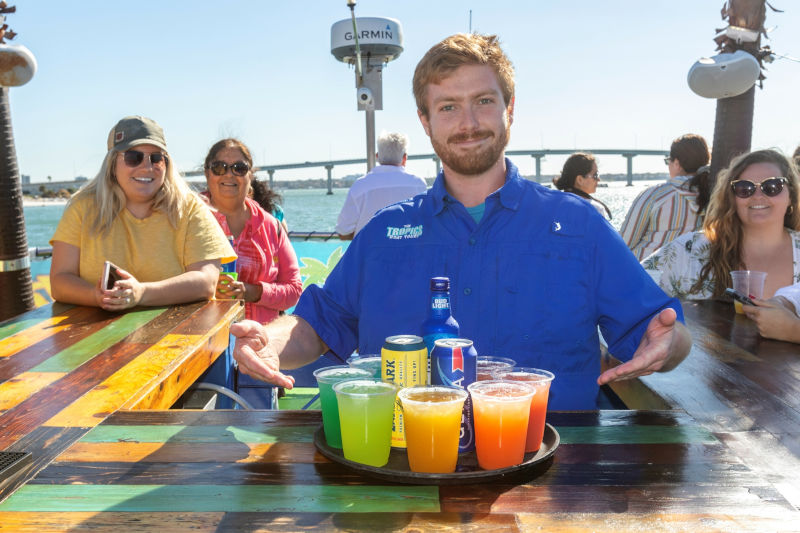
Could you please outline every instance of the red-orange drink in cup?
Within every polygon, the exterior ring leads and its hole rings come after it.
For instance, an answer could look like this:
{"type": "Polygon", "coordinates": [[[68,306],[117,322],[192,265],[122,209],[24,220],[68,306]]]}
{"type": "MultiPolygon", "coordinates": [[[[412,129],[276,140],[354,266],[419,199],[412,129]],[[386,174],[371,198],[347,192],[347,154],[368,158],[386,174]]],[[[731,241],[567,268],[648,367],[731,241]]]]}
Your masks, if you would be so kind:
{"type": "Polygon", "coordinates": [[[537,392],[535,388],[523,382],[489,380],[476,382],[467,386],[472,399],[478,463],[482,469],[491,470],[513,466],[522,463],[524,457],[531,400],[537,392]]]}
{"type": "Polygon", "coordinates": [[[546,415],[550,384],[554,378],[554,374],[545,370],[523,367],[518,367],[509,372],[495,373],[495,379],[510,381],[522,381],[534,387],[537,391],[531,402],[528,426],[525,453],[535,452],[540,448],[544,433],[546,415]]]}

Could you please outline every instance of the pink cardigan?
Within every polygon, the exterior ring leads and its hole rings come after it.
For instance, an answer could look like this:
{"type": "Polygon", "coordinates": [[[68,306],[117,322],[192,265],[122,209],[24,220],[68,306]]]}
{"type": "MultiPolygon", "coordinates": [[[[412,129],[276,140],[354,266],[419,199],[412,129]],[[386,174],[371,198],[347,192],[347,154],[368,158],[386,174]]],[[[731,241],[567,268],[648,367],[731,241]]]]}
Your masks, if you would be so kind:
{"type": "MultiPolygon", "coordinates": [[[[245,304],[245,317],[263,323],[267,323],[275,319],[280,312],[296,304],[302,291],[302,285],[297,258],[286,232],[280,228],[280,223],[271,215],[266,212],[253,200],[246,197],[245,201],[251,215],[239,237],[235,239],[233,245],[238,257],[236,267],[239,280],[251,284],[260,284],[262,288],[262,295],[259,301],[245,304]]],[[[232,234],[224,214],[212,208],[212,212],[227,236],[232,234]]]]}

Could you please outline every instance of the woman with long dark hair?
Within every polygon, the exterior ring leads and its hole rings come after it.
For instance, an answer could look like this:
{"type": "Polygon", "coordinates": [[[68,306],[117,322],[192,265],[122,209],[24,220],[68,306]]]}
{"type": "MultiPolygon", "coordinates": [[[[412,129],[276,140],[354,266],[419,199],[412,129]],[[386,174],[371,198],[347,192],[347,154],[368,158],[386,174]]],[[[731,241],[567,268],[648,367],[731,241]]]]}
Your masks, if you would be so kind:
{"type": "Polygon", "coordinates": [[[631,206],[621,227],[620,232],[626,243],[640,261],[680,235],[700,228],[713,185],[710,180],[708,163],[710,156],[707,144],[702,136],[694,134],[687,134],[675,139],[672,143],[669,156],[665,158],[670,177],[667,182],[647,189],[636,198],[631,206]]]}
{"type": "Polygon", "coordinates": [[[686,234],[672,241],[642,262],[645,269],[661,273],[659,284],[671,296],[688,299],[721,299],[726,288],[732,286],[730,271],[738,270],[751,270],[767,272],[763,295],[763,299],[769,299],[781,288],[800,282],[800,182],[794,165],[782,154],[774,150],[760,150],[736,157],[727,169],[721,171],[714,189],[702,230],[686,234]]]}
{"type": "Polygon", "coordinates": [[[554,179],[554,185],[560,190],[574,194],[589,201],[603,216],[610,220],[612,216],[610,209],[601,201],[591,196],[596,190],[600,179],[595,158],[592,154],[579,152],[571,155],[566,161],[558,178],[554,179]]]}

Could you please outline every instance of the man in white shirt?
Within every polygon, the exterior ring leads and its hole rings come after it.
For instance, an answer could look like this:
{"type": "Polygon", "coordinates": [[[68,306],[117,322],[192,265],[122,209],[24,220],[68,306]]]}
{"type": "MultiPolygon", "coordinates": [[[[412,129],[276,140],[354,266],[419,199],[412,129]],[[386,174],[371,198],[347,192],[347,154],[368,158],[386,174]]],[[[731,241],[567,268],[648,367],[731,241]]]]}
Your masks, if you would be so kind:
{"type": "Polygon", "coordinates": [[[380,164],[354,182],[350,189],[337,221],[336,229],[342,240],[351,240],[367,223],[377,211],[387,206],[425,192],[427,188],[426,182],[421,178],[407,172],[404,168],[407,160],[408,138],[400,133],[387,133],[380,136],[377,142],[377,159],[380,164]]]}

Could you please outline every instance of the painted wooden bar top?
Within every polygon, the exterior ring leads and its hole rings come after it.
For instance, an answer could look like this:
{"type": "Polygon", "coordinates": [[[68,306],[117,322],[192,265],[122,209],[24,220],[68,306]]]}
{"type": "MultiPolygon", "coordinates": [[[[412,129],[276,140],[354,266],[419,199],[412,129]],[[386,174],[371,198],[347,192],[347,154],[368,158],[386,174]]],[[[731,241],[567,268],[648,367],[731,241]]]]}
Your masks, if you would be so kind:
{"type": "Polygon", "coordinates": [[[26,480],[114,412],[125,409],[164,409],[170,407],[227,347],[230,323],[242,315],[243,306],[237,301],[211,301],[155,308],[138,308],[126,313],[111,313],[98,308],[51,304],[0,323],[0,451],[23,451],[33,453],[33,464],[17,483],[5,485],[0,492],[1,501],[26,480]]]}
{"type": "MultiPolygon", "coordinates": [[[[800,508],[800,344],[765,339],[759,335],[755,323],[743,315],[736,314],[731,303],[708,301],[685,301],[683,305],[686,323],[693,337],[692,349],[686,360],[672,372],[652,374],[614,389],[629,408],[679,409],[685,411],[734,451],[748,466],[773,484],[795,507],[800,508]]],[[[800,531],[800,521],[795,528],[800,531]]]]}
{"type": "Polygon", "coordinates": [[[152,529],[160,531],[297,531],[306,530],[385,531],[797,531],[800,515],[771,484],[749,469],[721,439],[686,414],[675,411],[637,411],[553,412],[548,418],[560,433],[561,444],[548,469],[537,477],[464,485],[438,486],[403,485],[363,476],[318,454],[311,439],[321,420],[319,411],[118,411],[82,436],[0,506],[0,526],[19,532],[73,529],[133,531],[152,529]]]}

